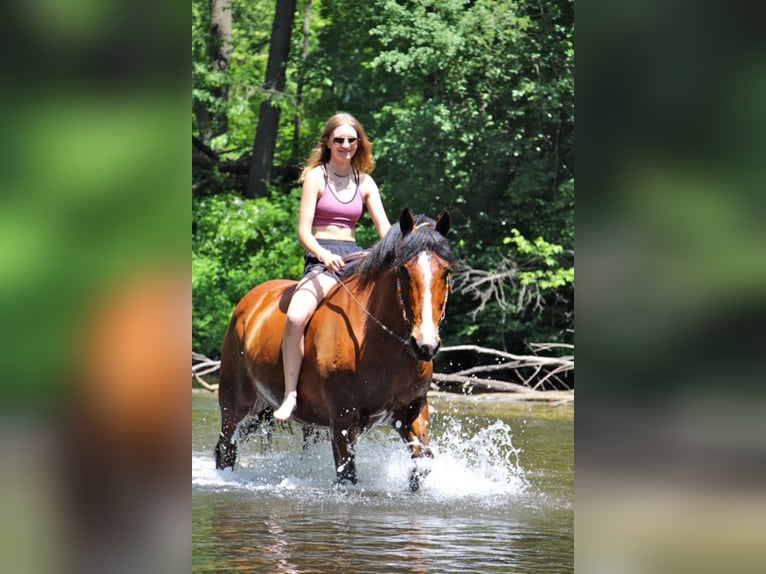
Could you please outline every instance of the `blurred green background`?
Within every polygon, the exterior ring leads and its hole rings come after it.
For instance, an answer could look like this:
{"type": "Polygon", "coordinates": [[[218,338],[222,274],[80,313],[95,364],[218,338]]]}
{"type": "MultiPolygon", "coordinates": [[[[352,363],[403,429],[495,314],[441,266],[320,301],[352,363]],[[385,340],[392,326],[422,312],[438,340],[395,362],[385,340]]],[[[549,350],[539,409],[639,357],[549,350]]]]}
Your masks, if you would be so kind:
{"type": "Polygon", "coordinates": [[[766,242],[764,177],[766,169],[766,44],[755,14],[739,5],[719,2],[612,2],[577,2],[576,87],[578,169],[577,215],[578,290],[577,303],[578,395],[576,413],[576,571],[641,572],[756,572],[763,563],[764,549],[757,537],[766,515],[763,474],[766,465],[766,405],[762,381],[763,322],[766,317],[766,242]]]}
{"type": "MultiPolygon", "coordinates": [[[[190,170],[188,155],[188,7],[178,2],[41,2],[11,3],[3,9],[0,72],[0,332],[0,501],[7,510],[0,524],[0,569],[7,572],[112,571],[120,564],[131,571],[185,571],[190,528],[184,514],[188,491],[180,487],[189,467],[152,462],[150,452],[130,446],[140,444],[136,427],[156,438],[171,437],[163,444],[172,462],[172,451],[186,452],[186,425],[179,441],[178,420],[188,421],[188,386],[179,384],[178,398],[167,402],[165,419],[151,427],[144,422],[141,399],[133,401],[135,424],[112,424],[115,407],[132,395],[115,387],[123,372],[140,372],[147,381],[134,381],[140,392],[152,397],[151,384],[161,387],[167,383],[152,376],[175,364],[179,382],[188,371],[188,354],[166,353],[158,360],[143,353],[119,353],[125,342],[118,327],[106,342],[92,340],[104,309],[137,286],[168,285],[161,280],[189,274],[190,170]],[[100,364],[93,345],[112,350],[112,359],[100,364]],[[112,393],[112,407],[97,403],[100,392],[112,393]],[[83,384],[89,363],[90,388],[83,384]],[[121,435],[122,444],[104,438],[121,435]]],[[[190,342],[190,282],[165,301],[172,316],[176,302],[186,311],[168,328],[166,318],[157,321],[143,313],[131,326],[134,349],[143,332],[158,349],[173,349],[173,341],[190,342]]],[[[155,303],[162,293],[148,294],[145,287],[142,300],[155,303]]]]}
{"type": "Polygon", "coordinates": [[[186,129],[181,130],[188,100],[172,90],[154,91],[131,88],[92,93],[60,87],[55,91],[31,92],[3,117],[2,162],[2,194],[0,198],[0,314],[3,326],[0,348],[6,402],[19,400],[40,405],[60,397],[83,322],[90,319],[88,312],[108,289],[160,268],[189,265],[188,242],[190,208],[186,129]]]}

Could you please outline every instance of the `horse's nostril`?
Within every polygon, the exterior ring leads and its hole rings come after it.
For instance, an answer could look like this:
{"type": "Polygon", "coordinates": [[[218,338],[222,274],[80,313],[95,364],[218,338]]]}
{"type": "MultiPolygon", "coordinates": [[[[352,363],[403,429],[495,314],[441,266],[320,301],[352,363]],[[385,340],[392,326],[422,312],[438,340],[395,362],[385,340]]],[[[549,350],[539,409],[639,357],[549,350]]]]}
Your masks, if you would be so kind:
{"type": "Polygon", "coordinates": [[[429,345],[424,345],[421,349],[422,354],[426,356],[431,360],[436,354],[440,346],[439,344],[433,345],[435,346],[429,345]]]}
{"type": "Polygon", "coordinates": [[[410,337],[409,342],[411,347],[418,359],[427,361],[432,359],[435,355],[440,347],[440,342],[433,344],[420,344],[414,337],[410,337]]]}
{"type": "Polygon", "coordinates": [[[431,360],[433,354],[433,350],[431,346],[418,344],[412,337],[410,340],[410,345],[416,356],[419,360],[431,360]]]}
{"type": "Polygon", "coordinates": [[[425,347],[419,344],[413,336],[409,339],[410,346],[417,358],[422,360],[427,358],[425,351],[425,347]]]}

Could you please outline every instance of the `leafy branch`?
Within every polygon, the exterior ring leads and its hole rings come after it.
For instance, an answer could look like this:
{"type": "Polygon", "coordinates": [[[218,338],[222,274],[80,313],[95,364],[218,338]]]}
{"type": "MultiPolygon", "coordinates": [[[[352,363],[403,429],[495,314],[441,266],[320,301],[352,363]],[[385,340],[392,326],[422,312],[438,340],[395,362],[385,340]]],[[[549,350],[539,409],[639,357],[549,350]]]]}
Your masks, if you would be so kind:
{"type": "Polygon", "coordinates": [[[503,239],[503,245],[514,244],[519,257],[501,255],[494,266],[487,270],[474,268],[465,262],[461,262],[460,269],[454,274],[454,287],[458,293],[468,295],[479,302],[471,314],[473,320],[483,310],[488,302],[495,301],[501,309],[519,315],[528,310],[539,314],[545,306],[544,292],[567,286],[574,282],[574,267],[561,267],[559,259],[564,253],[561,246],[546,242],[541,236],[530,242],[516,229],[512,229],[510,236],[503,239]]]}

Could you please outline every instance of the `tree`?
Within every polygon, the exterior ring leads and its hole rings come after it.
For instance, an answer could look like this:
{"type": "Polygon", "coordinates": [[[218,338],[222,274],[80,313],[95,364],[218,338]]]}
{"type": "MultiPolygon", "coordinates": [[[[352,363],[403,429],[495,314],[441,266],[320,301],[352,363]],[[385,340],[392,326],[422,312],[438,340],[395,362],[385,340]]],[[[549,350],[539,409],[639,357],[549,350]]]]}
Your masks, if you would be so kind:
{"type": "Polygon", "coordinates": [[[260,106],[258,124],[253,145],[246,196],[251,198],[267,196],[267,184],[271,178],[272,165],[277,133],[279,128],[280,110],[278,99],[284,92],[286,77],[286,67],[289,55],[296,5],[296,0],[278,0],[276,5],[265,80],[263,86],[266,96],[260,106]]]}
{"type": "Polygon", "coordinates": [[[301,112],[301,106],[303,99],[303,92],[305,84],[306,64],[309,53],[311,25],[310,27],[311,15],[311,0],[305,0],[303,20],[303,38],[301,50],[296,93],[296,106],[297,110],[295,114],[294,121],[293,140],[291,158],[292,163],[297,165],[299,161],[301,125],[302,121],[301,112]]]}
{"type": "Polygon", "coordinates": [[[226,78],[230,63],[231,53],[232,19],[231,0],[210,0],[209,26],[206,45],[207,57],[211,72],[217,80],[210,88],[211,99],[219,104],[213,108],[197,103],[196,110],[199,133],[199,141],[202,146],[207,146],[215,136],[223,134],[227,131],[226,104],[228,100],[228,82],[226,78]]]}

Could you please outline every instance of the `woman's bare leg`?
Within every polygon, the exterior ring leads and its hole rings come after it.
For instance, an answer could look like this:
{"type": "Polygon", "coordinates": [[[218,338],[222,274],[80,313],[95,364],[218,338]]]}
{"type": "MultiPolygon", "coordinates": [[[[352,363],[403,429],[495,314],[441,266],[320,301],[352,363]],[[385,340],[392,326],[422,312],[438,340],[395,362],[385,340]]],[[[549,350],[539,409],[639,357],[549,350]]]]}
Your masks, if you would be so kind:
{"type": "Polygon", "coordinates": [[[337,281],[325,275],[315,274],[305,277],[299,284],[291,299],[287,314],[287,320],[282,341],[283,367],[285,382],[285,392],[282,404],[274,413],[276,420],[284,421],[289,419],[297,404],[297,385],[304,354],[304,332],[308,322],[327,291],[337,281]]]}

